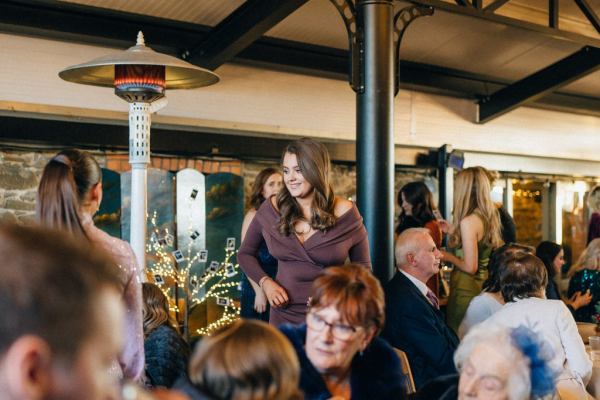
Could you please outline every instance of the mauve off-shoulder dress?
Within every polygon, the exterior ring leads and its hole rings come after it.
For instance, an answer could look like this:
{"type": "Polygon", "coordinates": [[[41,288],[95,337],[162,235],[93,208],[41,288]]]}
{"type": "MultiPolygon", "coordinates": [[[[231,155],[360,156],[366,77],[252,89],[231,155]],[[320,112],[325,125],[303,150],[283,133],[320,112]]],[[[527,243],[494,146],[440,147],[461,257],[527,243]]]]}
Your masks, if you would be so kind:
{"type": "Polygon", "coordinates": [[[358,210],[355,205],[338,218],[334,226],[325,232],[317,231],[302,244],[294,233],[284,237],[277,228],[280,215],[269,201],[265,201],[258,210],[247,232],[245,239],[238,252],[238,262],[248,277],[258,283],[266,275],[257,260],[257,255],[261,243],[264,238],[269,251],[278,261],[278,269],[276,280],[288,292],[289,302],[285,307],[271,308],[270,323],[274,325],[285,323],[300,324],[305,322],[308,299],[312,283],[322,272],[323,268],[330,266],[343,265],[348,257],[352,262],[371,267],[367,233],[358,210]]]}

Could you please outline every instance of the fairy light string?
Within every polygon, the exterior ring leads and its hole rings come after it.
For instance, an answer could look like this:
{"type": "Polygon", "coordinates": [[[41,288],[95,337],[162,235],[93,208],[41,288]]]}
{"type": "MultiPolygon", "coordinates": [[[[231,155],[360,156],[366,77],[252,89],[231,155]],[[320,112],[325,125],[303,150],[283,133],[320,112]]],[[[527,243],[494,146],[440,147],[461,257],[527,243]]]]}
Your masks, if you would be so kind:
{"type": "MultiPolygon", "coordinates": [[[[159,228],[157,221],[157,211],[154,211],[150,219],[151,225],[151,238],[146,247],[147,252],[152,259],[156,260],[151,269],[152,280],[157,284],[169,300],[170,310],[180,315],[189,314],[192,309],[199,306],[206,305],[209,299],[214,299],[215,303],[223,309],[220,318],[194,331],[199,335],[210,335],[216,330],[232,323],[240,317],[240,303],[233,298],[232,293],[239,293],[241,275],[239,265],[230,261],[238,251],[225,246],[225,253],[224,260],[218,263],[218,269],[211,273],[206,265],[208,261],[202,261],[201,251],[193,250],[194,240],[188,241],[187,247],[181,251],[185,258],[178,263],[169,248],[173,244],[164,239],[172,235],[168,228],[159,228]],[[191,273],[192,269],[204,271],[201,277],[191,273]],[[180,301],[177,305],[176,298],[180,301]]],[[[190,237],[194,232],[190,226],[189,231],[190,237]]],[[[188,322],[188,317],[183,319],[188,322]]]]}

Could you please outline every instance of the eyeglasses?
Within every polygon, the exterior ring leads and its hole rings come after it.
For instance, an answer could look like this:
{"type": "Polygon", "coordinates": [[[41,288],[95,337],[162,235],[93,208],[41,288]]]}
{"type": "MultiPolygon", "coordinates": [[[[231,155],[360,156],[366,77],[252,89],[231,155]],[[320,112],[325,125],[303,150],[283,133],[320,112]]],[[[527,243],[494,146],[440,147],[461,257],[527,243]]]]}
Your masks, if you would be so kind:
{"type": "Polygon", "coordinates": [[[334,323],[330,323],[326,321],[321,317],[313,312],[308,313],[307,323],[308,327],[313,330],[319,332],[323,331],[327,327],[329,327],[333,336],[337,339],[344,341],[351,339],[354,333],[356,333],[358,328],[350,325],[334,323]]]}

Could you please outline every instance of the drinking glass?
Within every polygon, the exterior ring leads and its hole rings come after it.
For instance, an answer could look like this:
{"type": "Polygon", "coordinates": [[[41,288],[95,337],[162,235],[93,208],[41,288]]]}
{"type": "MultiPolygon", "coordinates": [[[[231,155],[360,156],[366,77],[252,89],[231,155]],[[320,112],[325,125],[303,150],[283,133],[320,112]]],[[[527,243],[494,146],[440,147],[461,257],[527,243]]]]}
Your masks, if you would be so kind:
{"type": "Polygon", "coordinates": [[[589,339],[589,344],[591,351],[600,351],[600,336],[590,336],[589,339]]]}

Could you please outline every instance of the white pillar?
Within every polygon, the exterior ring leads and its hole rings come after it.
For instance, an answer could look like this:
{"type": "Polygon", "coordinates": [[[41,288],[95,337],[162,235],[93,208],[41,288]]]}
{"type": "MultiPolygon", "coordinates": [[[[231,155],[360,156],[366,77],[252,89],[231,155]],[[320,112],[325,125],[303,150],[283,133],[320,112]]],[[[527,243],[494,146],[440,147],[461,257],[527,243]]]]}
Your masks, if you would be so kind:
{"type": "Polygon", "coordinates": [[[146,252],[145,248],[146,242],[147,216],[147,167],[150,162],[150,127],[151,123],[149,103],[130,103],[129,124],[129,162],[132,168],[131,179],[131,213],[130,236],[130,243],[136,256],[139,265],[145,272],[146,264],[145,258],[146,252]]]}

